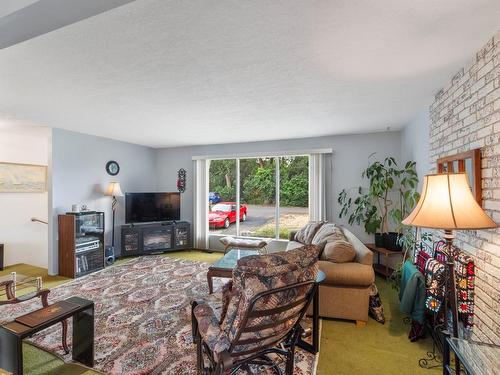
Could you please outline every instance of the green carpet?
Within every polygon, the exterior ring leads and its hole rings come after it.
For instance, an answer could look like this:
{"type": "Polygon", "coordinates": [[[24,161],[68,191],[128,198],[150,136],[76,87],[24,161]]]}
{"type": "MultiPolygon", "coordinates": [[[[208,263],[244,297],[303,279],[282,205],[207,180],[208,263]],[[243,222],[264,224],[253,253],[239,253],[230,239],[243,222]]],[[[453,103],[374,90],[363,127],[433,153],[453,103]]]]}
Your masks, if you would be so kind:
{"type": "MultiPolygon", "coordinates": [[[[328,319],[322,320],[321,347],[318,366],[318,375],[371,374],[399,375],[404,374],[437,374],[441,372],[440,368],[433,370],[423,370],[418,365],[418,359],[423,358],[432,345],[430,339],[412,343],[406,338],[410,327],[403,324],[403,317],[399,312],[397,294],[384,279],[378,278],[376,282],[380,292],[384,307],[387,322],[383,325],[371,319],[365,328],[357,328],[353,322],[328,319]]],[[[99,373],[75,364],[66,364],[57,357],[26,343],[23,347],[25,375],[41,375],[56,374],[60,375],[81,374],[90,375],[99,373]]],[[[0,277],[13,271],[26,275],[41,275],[44,279],[44,285],[50,288],[63,283],[69,279],[58,277],[48,276],[46,270],[22,264],[8,267],[0,273],[0,277]]],[[[214,262],[221,257],[222,253],[211,253],[196,251],[184,251],[164,254],[166,256],[206,262],[214,262]]],[[[117,263],[123,263],[128,259],[119,259],[117,263]]]]}

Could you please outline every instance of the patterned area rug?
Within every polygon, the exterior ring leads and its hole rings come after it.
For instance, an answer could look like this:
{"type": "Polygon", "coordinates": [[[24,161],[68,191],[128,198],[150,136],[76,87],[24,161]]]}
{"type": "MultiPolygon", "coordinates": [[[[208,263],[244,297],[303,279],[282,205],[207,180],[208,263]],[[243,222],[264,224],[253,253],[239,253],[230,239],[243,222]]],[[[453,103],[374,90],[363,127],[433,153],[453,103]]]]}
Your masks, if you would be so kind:
{"type": "MultiPolygon", "coordinates": [[[[95,304],[95,369],[110,374],[195,374],[196,352],[192,342],[190,304],[192,300],[204,299],[214,306],[220,305],[220,288],[224,279],[214,279],[215,294],[209,296],[206,277],[209,264],[158,256],[148,256],[133,259],[126,263],[114,266],[52,289],[48,299],[50,303],[76,296],[93,300],[95,304]]],[[[61,344],[61,325],[59,324],[32,336],[31,342],[63,357],[67,361],[71,361],[71,354],[65,356],[61,344]]],[[[11,321],[16,317],[41,307],[39,299],[24,303],[0,307],[0,323],[11,321]]],[[[315,356],[297,348],[294,373],[298,375],[310,375],[315,373],[316,361],[315,356]]],[[[71,342],[71,327],[70,327],[67,341],[71,342]]]]}

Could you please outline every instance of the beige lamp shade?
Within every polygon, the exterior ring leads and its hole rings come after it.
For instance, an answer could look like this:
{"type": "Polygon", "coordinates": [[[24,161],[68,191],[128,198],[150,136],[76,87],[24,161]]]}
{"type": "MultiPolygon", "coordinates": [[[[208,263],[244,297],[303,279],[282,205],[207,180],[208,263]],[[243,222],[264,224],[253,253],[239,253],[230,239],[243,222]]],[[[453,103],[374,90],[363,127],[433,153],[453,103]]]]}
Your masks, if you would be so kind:
{"type": "Polygon", "coordinates": [[[429,228],[455,230],[480,229],[493,228],[498,226],[483,210],[477,202],[474,197],[469,186],[466,173],[451,173],[449,174],[434,174],[425,176],[421,196],[416,206],[409,216],[401,222],[406,225],[429,228]]]}
{"type": "Polygon", "coordinates": [[[110,182],[108,186],[107,190],[105,194],[107,196],[120,197],[124,195],[122,191],[121,192],[120,184],[117,182],[110,182]]]}

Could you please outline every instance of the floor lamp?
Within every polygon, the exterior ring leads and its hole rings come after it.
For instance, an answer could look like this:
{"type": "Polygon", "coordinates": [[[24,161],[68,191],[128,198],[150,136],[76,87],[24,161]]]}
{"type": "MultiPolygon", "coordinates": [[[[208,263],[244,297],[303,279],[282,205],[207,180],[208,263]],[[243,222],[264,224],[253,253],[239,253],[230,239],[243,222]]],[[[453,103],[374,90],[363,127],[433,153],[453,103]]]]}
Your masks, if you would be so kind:
{"type": "Polygon", "coordinates": [[[453,248],[454,230],[469,230],[494,228],[498,226],[483,210],[474,197],[469,186],[467,175],[463,173],[450,173],[448,174],[433,174],[425,176],[421,196],[414,210],[401,222],[405,225],[444,230],[444,237],[446,244],[446,254],[447,264],[445,276],[446,291],[444,304],[445,320],[445,327],[450,331],[448,322],[447,305],[449,304],[452,311],[452,333],[454,337],[458,337],[458,318],[455,271],[455,258],[457,254],[453,248]]]}
{"type": "Polygon", "coordinates": [[[118,182],[110,182],[108,186],[108,188],[105,195],[107,196],[111,196],[112,198],[112,246],[114,252],[115,229],[115,213],[117,201],[116,197],[120,197],[124,195],[121,190],[120,185],[118,182]]]}

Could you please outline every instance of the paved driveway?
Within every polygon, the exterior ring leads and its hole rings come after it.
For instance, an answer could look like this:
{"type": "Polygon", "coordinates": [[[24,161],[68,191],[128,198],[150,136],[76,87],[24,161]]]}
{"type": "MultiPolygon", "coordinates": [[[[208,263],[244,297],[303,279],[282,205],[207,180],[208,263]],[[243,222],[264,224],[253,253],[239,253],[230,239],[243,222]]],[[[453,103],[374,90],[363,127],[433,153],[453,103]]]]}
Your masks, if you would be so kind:
{"type": "MultiPolygon", "coordinates": [[[[251,232],[269,223],[274,220],[275,210],[275,206],[255,205],[247,205],[248,208],[247,213],[247,220],[244,222],[240,222],[240,233],[251,232]]],[[[289,215],[298,215],[303,216],[308,214],[308,207],[280,207],[280,216],[289,215]]],[[[215,234],[229,234],[236,235],[236,225],[234,222],[228,229],[210,229],[210,233],[215,234]]]]}

